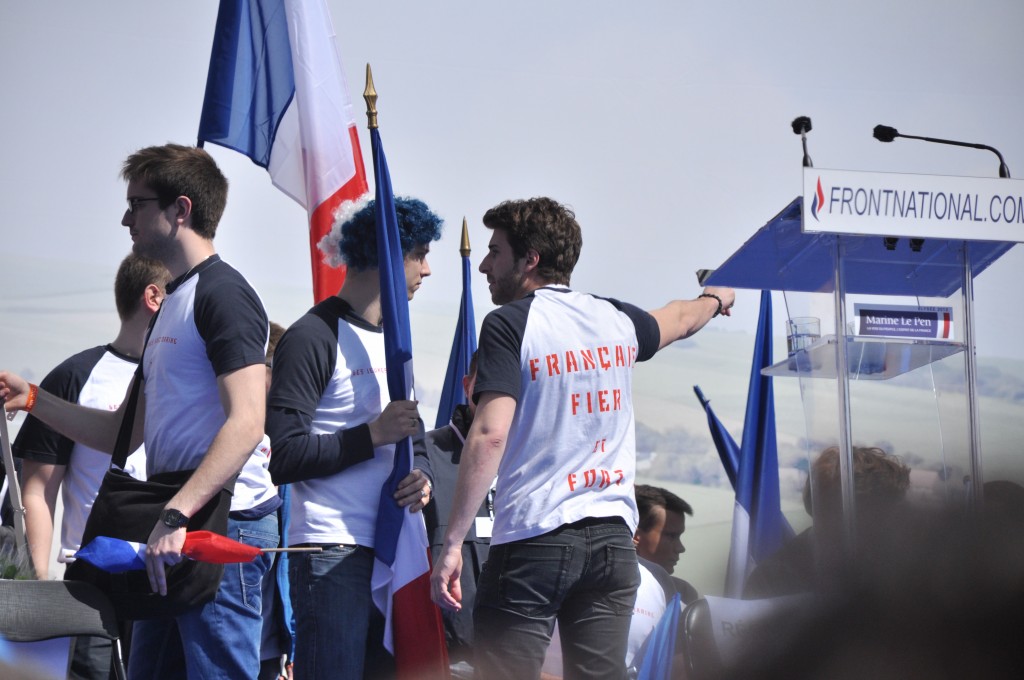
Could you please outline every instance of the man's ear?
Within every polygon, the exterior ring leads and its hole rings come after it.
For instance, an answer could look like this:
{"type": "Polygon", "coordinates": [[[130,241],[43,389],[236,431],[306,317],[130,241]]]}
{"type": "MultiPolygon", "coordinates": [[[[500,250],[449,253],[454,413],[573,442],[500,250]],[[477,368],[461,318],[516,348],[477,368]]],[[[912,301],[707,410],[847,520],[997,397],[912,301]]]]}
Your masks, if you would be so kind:
{"type": "Polygon", "coordinates": [[[176,214],[176,218],[181,224],[189,220],[191,215],[192,207],[191,199],[186,196],[180,196],[175,200],[176,214]]]}
{"type": "Polygon", "coordinates": [[[638,534],[634,534],[633,539],[633,543],[636,548],[639,544],[640,540],[638,534]]]}
{"type": "Polygon", "coordinates": [[[157,285],[150,283],[144,290],[143,295],[143,305],[153,313],[159,310],[160,306],[165,295],[164,291],[157,285]]]}
{"type": "Polygon", "coordinates": [[[539,266],[539,258],[540,260],[539,252],[532,248],[527,250],[527,252],[524,258],[524,271],[527,272],[534,270],[539,266]]]}

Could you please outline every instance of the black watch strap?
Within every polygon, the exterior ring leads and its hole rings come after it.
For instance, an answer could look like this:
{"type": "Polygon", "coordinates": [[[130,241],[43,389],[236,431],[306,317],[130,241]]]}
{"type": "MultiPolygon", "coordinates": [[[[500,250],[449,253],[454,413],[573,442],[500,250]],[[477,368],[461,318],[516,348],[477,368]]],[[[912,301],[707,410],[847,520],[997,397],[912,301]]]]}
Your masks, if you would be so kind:
{"type": "Polygon", "coordinates": [[[190,518],[177,509],[170,508],[166,508],[161,512],[160,519],[164,525],[174,529],[186,527],[190,519],[190,518]]]}

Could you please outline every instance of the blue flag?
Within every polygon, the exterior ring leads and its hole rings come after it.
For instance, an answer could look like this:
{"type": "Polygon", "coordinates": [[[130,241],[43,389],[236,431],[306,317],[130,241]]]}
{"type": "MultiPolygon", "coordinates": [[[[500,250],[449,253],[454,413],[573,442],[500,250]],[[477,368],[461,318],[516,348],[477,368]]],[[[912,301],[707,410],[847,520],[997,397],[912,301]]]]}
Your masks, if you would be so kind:
{"type": "Polygon", "coordinates": [[[710,401],[706,399],[701,389],[695,385],[694,391],[707,415],[710,432],[727,476],[734,490],[736,489],[739,461],[739,447],[731,435],[714,413],[710,405],[710,401]]]}
{"type": "Polygon", "coordinates": [[[470,360],[477,347],[477,339],[471,291],[471,266],[468,251],[462,258],[462,296],[458,320],[435,423],[435,428],[442,428],[448,424],[457,405],[466,403],[466,398],[462,383],[464,377],[469,371],[470,360]]]}
{"type": "Polygon", "coordinates": [[[736,495],[732,539],[726,582],[726,596],[740,599],[746,579],[756,562],[772,554],[793,534],[781,511],[772,377],[762,375],[761,370],[772,364],[772,319],[770,291],[762,291],[759,320],[754,348],[743,432],[739,454],[739,463],[735,485],[736,495]]]}
{"type": "Polygon", "coordinates": [[[291,47],[283,0],[262,0],[240,1],[231,0],[220,3],[199,130],[199,142],[209,141],[242,153],[264,168],[269,168],[271,152],[279,126],[295,94],[295,80],[292,66],[291,47]]]}
{"type": "Polygon", "coordinates": [[[681,608],[681,596],[677,592],[667,604],[665,612],[650,634],[644,645],[642,660],[638,666],[638,680],[670,680],[674,677],[672,673],[678,624],[681,608]]]}
{"type": "MultiPolygon", "coordinates": [[[[396,443],[393,470],[381,489],[376,525],[374,550],[375,559],[371,585],[374,602],[385,616],[384,646],[395,656],[397,679],[442,677],[447,673],[448,663],[439,610],[430,599],[430,569],[428,543],[422,513],[411,513],[397,504],[393,497],[399,482],[412,471],[412,446],[410,437],[396,443]]],[[[390,176],[378,130],[370,128],[376,186],[375,209],[382,315],[389,396],[392,401],[411,399],[413,394],[411,333],[403,253],[390,176]]]]}

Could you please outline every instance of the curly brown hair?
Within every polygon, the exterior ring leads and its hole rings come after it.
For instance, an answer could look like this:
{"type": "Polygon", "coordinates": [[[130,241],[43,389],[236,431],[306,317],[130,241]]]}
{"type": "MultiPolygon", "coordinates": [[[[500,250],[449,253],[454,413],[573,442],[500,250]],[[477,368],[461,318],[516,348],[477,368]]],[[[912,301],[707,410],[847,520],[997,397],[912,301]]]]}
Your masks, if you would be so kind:
{"type": "MultiPolygon", "coordinates": [[[[856,498],[886,502],[903,500],[909,487],[909,478],[910,470],[898,457],[888,454],[878,447],[853,447],[854,485],[856,498]]],[[[839,502],[840,482],[840,470],[839,447],[833,446],[824,450],[813,464],[812,474],[815,480],[815,485],[818,490],[833,495],[839,502]]],[[[811,480],[809,476],[804,488],[803,499],[807,513],[813,515],[811,480]]]]}
{"type": "Polygon", "coordinates": [[[524,258],[531,248],[539,254],[538,274],[547,281],[568,286],[582,247],[581,229],[571,209],[547,197],[539,197],[530,199],[505,201],[487,211],[482,218],[486,228],[504,230],[516,259],[524,258]]]}

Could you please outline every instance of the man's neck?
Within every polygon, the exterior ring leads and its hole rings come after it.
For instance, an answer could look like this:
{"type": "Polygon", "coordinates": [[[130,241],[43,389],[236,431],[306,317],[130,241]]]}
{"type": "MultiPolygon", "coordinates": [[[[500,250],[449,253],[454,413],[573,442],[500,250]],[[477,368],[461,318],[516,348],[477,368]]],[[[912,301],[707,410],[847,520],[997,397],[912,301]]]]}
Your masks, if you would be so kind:
{"type": "Polygon", "coordinates": [[[547,286],[556,285],[553,281],[541,280],[539,277],[533,276],[524,279],[520,294],[516,299],[521,299],[527,297],[539,289],[547,286]]]}
{"type": "Polygon", "coordinates": [[[351,307],[353,312],[366,321],[374,325],[381,325],[382,318],[379,273],[378,269],[369,269],[361,271],[354,271],[350,269],[347,273],[341,288],[336,296],[348,303],[351,307]]]}
{"type": "Polygon", "coordinates": [[[215,254],[215,249],[212,241],[199,236],[187,228],[182,228],[180,237],[177,242],[178,250],[164,259],[163,264],[167,267],[173,278],[178,278],[210,257],[215,254]]]}
{"type": "Polygon", "coordinates": [[[147,328],[152,315],[147,310],[139,309],[130,317],[122,322],[117,337],[110,343],[111,347],[119,353],[130,358],[138,359],[142,354],[147,328]]]}

